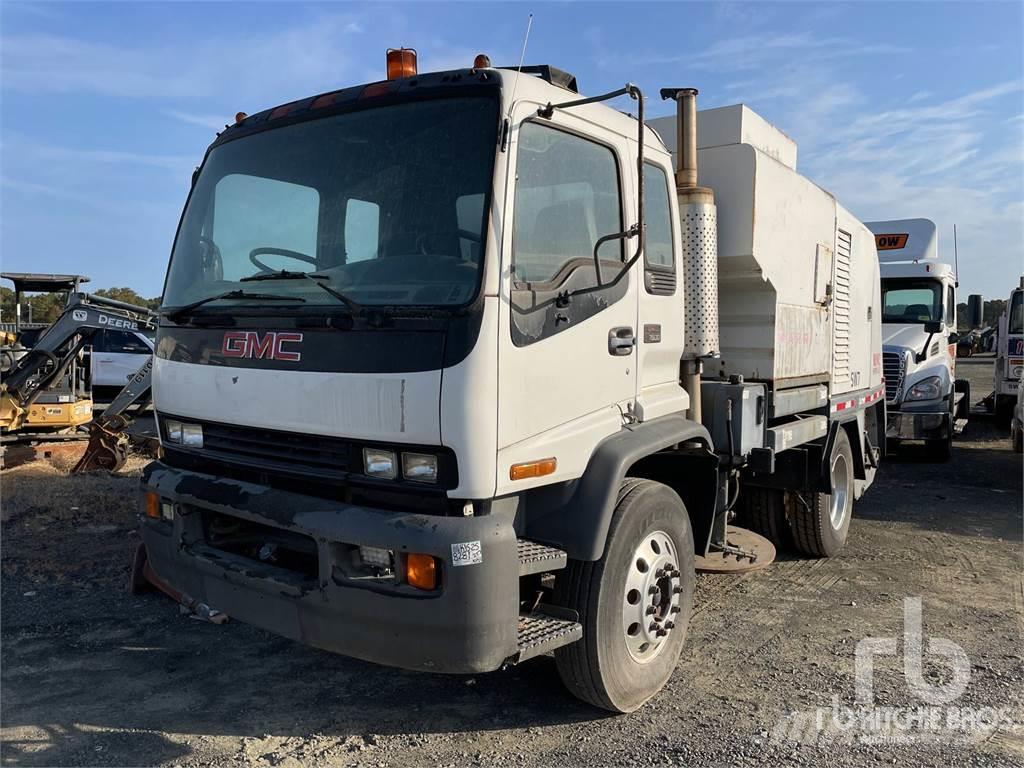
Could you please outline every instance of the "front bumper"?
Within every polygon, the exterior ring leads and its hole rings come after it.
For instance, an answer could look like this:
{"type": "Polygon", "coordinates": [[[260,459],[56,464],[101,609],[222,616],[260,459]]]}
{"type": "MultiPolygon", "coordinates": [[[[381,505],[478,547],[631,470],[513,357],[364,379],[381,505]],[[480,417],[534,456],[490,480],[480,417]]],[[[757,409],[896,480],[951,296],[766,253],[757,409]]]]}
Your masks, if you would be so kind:
{"type": "Polygon", "coordinates": [[[940,412],[902,412],[889,409],[888,414],[886,437],[892,439],[924,440],[941,439],[948,439],[952,428],[951,415],[948,410],[940,412]]]}
{"type": "Polygon", "coordinates": [[[143,473],[142,488],[175,505],[174,522],[151,519],[140,513],[141,532],[153,570],[176,590],[242,621],[319,648],[386,665],[434,672],[473,673],[495,670],[517,652],[518,564],[512,512],[504,511],[476,517],[447,517],[373,509],[174,468],[155,461],[143,473]],[[202,518],[205,510],[308,536],[317,543],[316,579],[209,546],[204,539],[202,518]],[[417,593],[413,587],[383,587],[378,584],[356,584],[337,577],[339,546],[358,545],[430,554],[441,560],[441,583],[437,591],[417,593]],[[454,566],[452,544],[480,542],[480,563],[454,566]]]}

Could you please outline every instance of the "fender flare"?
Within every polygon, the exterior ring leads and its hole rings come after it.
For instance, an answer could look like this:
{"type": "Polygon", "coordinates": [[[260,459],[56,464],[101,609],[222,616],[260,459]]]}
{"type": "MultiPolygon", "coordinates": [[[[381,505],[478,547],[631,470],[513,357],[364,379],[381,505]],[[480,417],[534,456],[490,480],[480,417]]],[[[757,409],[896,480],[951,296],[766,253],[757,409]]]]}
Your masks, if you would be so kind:
{"type": "Polygon", "coordinates": [[[608,531],[616,502],[619,488],[630,467],[640,460],[683,442],[700,441],[709,447],[713,445],[709,432],[704,426],[679,414],[672,414],[649,421],[626,425],[618,432],[602,440],[595,449],[582,476],[578,479],[565,484],[539,488],[525,493],[526,535],[532,539],[545,542],[562,548],[571,559],[596,562],[603,555],[608,531]]]}

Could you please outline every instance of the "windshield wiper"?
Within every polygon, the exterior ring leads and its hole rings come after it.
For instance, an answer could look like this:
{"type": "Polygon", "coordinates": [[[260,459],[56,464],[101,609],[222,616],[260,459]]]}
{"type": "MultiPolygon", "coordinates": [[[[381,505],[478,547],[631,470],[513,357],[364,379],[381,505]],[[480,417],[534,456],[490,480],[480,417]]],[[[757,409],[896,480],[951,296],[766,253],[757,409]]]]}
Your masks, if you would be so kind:
{"type": "Polygon", "coordinates": [[[173,320],[187,315],[197,308],[213,301],[224,299],[242,299],[268,301],[293,301],[304,303],[305,299],[295,296],[246,292],[240,289],[236,289],[198,300],[161,314],[173,320]]]}
{"type": "Polygon", "coordinates": [[[364,308],[345,294],[330,286],[319,281],[322,280],[330,280],[329,275],[286,270],[282,270],[273,272],[259,273],[243,278],[238,282],[297,279],[308,279],[316,285],[339,300],[347,306],[353,316],[361,314],[364,308]]]}

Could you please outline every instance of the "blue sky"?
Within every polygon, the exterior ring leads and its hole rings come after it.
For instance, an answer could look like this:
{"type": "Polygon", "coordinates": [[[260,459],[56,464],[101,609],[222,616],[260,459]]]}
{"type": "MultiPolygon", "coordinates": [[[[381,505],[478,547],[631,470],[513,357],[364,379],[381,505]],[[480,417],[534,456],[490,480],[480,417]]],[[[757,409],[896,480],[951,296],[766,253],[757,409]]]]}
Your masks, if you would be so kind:
{"type": "Polygon", "coordinates": [[[921,216],[938,221],[941,249],[952,256],[952,224],[958,224],[962,292],[1004,298],[1024,268],[1024,17],[1021,3],[601,3],[287,4],[265,3],[29,3],[4,0],[0,4],[0,257],[4,271],[84,272],[93,278],[92,288],[128,285],[146,296],[159,295],[171,242],[193,169],[217,130],[239,110],[251,112],[315,93],[382,78],[386,47],[416,46],[422,71],[470,65],[476,52],[488,52],[497,65],[517,63],[528,12],[535,13],[527,62],[553,64],[576,74],[583,92],[593,94],[633,81],[645,88],[652,116],[672,111],[655,96],[660,86],[697,86],[702,108],[744,101],[794,138],[799,144],[799,168],[864,220],[921,216]]]}

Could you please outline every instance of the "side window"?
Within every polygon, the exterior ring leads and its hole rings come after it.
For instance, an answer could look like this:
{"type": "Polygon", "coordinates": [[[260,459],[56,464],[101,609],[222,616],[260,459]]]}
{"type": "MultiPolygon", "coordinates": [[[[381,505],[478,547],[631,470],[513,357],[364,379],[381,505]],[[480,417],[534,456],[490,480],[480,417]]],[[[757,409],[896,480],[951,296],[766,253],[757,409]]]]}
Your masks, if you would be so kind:
{"type": "MultiPolygon", "coordinates": [[[[241,174],[230,174],[217,183],[214,197],[212,238],[220,249],[223,265],[223,279],[237,280],[260,271],[250,258],[250,252],[256,248],[267,247],[282,248],[315,258],[319,215],[319,194],[314,188],[268,178],[241,174]]],[[[307,270],[316,268],[286,256],[267,254],[256,258],[271,269],[307,270]]]]}
{"type": "Polygon", "coordinates": [[[92,335],[91,344],[93,353],[105,353],[109,351],[107,339],[108,330],[99,330],[92,335]]]}
{"type": "MultiPolygon", "coordinates": [[[[527,122],[520,128],[517,165],[512,258],[516,283],[543,283],[553,281],[572,261],[592,262],[594,248],[600,237],[622,231],[620,188],[617,164],[612,150],[595,142],[533,122],[527,122]]],[[[614,240],[603,244],[599,256],[603,260],[622,262],[622,240],[614,240]]]]}
{"type": "Polygon", "coordinates": [[[109,353],[150,354],[151,350],[145,343],[134,334],[129,332],[108,330],[104,332],[104,339],[105,351],[109,353]]]}
{"type": "Polygon", "coordinates": [[[645,287],[648,293],[660,295],[673,295],[676,288],[675,267],[670,200],[670,188],[668,175],[663,168],[650,164],[644,164],[645,212],[646,233],[645,248],[645,287]]]}
{"type": "Polygon", "coordinates": [[[345,226],[344,230],[346,253],[346,261],[350,263],[377,258],[379,245],[380,209],[377,204],[353,198],[347,201],[345,213],[345,226]]]}
{"type": "Polygon", "coordinates": [[[945,312],[945,323],[952,331],[956,331],[955,322],[955,294],[953,286],[949,286],[947,290],[947,294],[945,312]]]}

